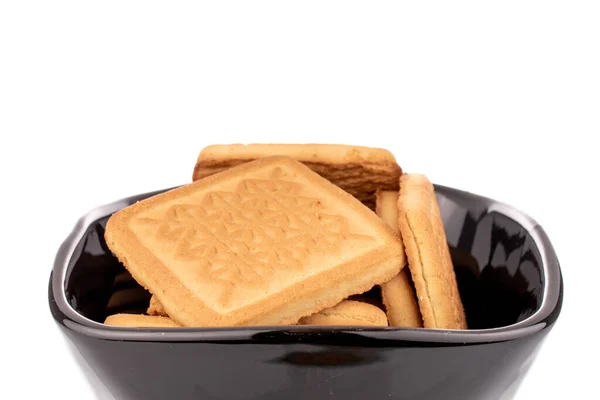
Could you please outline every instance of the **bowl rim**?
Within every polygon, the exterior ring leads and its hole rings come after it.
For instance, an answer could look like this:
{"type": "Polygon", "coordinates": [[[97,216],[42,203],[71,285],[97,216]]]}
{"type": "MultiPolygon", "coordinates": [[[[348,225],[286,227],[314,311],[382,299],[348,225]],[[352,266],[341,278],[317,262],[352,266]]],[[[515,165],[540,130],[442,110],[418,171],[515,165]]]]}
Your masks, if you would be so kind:
{"type": "Polygon", "coordinates": [[[521,225],[533,239],[540,253],[543,275],[543,288],[542,303],[536,312],[527,318],[514,324],[498,328],[459,330],[388,327],[367,328],[363,327],[299,326],[224,327],[216,328],[132,328],[109,326],[89,319],[76,311],[71,305],[66,296],[65,284],[70,262],[77,246],[92,223],[142,199],[173,189],[179,186],[129,196],[95,208],[82,216],[58,249],[49,281],[49,303],[52,314],[57,323],[65,328],[84,335],[104,340],[174,342],[240,342],[251,343],[312,342],[339,344],[340,336],[352,336],[358,338],[367,345],[391,345],[395,342],[415,342],[442,345],[467,345],[512,340],[533,334],[553,325],[561,312],[563,292],[563,282],[559,262],[551,242],[542,227],[530,216],[512,206],[489,198],[443,185],[434,184],[436,193],[467,197],[478,200],[484,207],[483,213],[497,212],[510,218],[521,225]]]}

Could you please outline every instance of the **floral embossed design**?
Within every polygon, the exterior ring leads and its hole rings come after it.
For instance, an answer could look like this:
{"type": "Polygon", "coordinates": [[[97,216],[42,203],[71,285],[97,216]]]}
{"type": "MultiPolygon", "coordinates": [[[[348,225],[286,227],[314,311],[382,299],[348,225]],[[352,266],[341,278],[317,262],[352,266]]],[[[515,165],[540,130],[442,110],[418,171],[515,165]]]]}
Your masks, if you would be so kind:
{"type": "Polygon", "coordinates": [[[301,196],[301,184],[279,179],[266,180],[256,179],[247,179],[240,182],[234,192],[216,191],[207,193],[199,204],[181,204],[170,206],[163,219],[140,218],[139,221],[152,230],[159,241],[168,241],[174,244],[174,258],[196,263],[198,275],[221,284],[224,289],[220,300],[225,306],[235,287],[260,284],[281,269],[303,269],[303,261],[310,255],[327,253],[339,248],[342,242],[355,239],[368,240],[368,236],[354,234],[349,231],[348,221],[343,217],[326,213],[319,199],[301,196]]]}

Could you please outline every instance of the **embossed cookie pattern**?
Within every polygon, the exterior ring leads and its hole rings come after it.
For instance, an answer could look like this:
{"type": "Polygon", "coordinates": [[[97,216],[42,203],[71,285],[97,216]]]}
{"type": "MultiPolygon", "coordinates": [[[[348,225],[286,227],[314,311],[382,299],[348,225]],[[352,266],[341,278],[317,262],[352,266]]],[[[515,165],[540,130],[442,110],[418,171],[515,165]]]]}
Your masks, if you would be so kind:
{"type": "Polygon", "coordinates": [[[138,217],[131,222],[136,226],[143,226],[144,230],[151,230],[156,241],[169,243],[173,260],[192,266],[199,279],[206,285],[217,285],[222,289],[218,298],[218,308],[230,309],[243,299],[236,299],[236,288],[257,293],[271,290],[272,274],[286,275],[284,271],[311,274],[311,263],[306,263],[307,258],[339,253],[342,244],[349,245],[352,240],[362,241],[373,240],[371,237],[350,232],[347,219],[339,215],[328,213],[319,199],[303,196],[301,184],[281,179],[245,179],[240,182],[234,191],[212,191],[205,194],[199,204],[176,204],[169,207],[162,218],[138,217]]]}
{"type": "Polygon", "coordinates": [[[107,245],[140,284],[156,297],[167,315],[180,325],[200,327],[264,325],[296,323],[300,318],[334,306],[353,294],[362,293],[398,274],[405,257],[402,243],[389,227],[358,200],[299,162],[288,157],[277,156],[255,160],[138,202],[115,213],[107,222],[105,234],[107,245]]]}

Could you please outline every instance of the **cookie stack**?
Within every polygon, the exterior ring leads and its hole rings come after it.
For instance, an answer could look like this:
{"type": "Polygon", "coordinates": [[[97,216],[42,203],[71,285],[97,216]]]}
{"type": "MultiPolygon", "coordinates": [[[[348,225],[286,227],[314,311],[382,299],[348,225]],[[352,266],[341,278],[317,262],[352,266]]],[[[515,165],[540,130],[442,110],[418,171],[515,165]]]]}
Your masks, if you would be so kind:
{"type": "Polygon", "coordinates": [[[153,295],[145,315],[116,313],[106,318],[105,324],[134,327],[208,327],[286,325],[389,326],[453,329],[466,329],[466,321],[432,184],[422,175],[404,174],[388,150],[343,145],[292,145],[258,144],[254,145],[214,145],[202,150],[195,166],[192,183],[146,199],[115,213],[107,223],[105,237],[108,246],[137,282],[153,295]],[[380,303],[360,294],[380,292],[380,303]]]}

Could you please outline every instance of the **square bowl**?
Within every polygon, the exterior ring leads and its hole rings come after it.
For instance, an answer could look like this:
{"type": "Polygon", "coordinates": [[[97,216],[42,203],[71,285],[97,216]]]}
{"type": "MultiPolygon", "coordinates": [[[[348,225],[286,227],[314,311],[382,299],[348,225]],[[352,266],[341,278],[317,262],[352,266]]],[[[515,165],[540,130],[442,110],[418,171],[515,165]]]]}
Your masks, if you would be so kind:
{"type": "Polygon", "coordinates": [[[80,219],[57,253],[49,284],[49,303],[51,312],[98,395],[108,399],[144,400],[161,399],[413,399],[511,399],[561,312],[563,285],[559,263],[550,241],[542,228],[526,214],[486,197],[435,184],[436,193],[470,330],[294,326],[160,329],[115,327],[101,324],[107,315],[118,312],[142,313],[146,310],[150,295],[135,282],[104,243],[104,227],[109,217],[120,209],[165,190],[129,197],[95,209],[80,219]]]}

